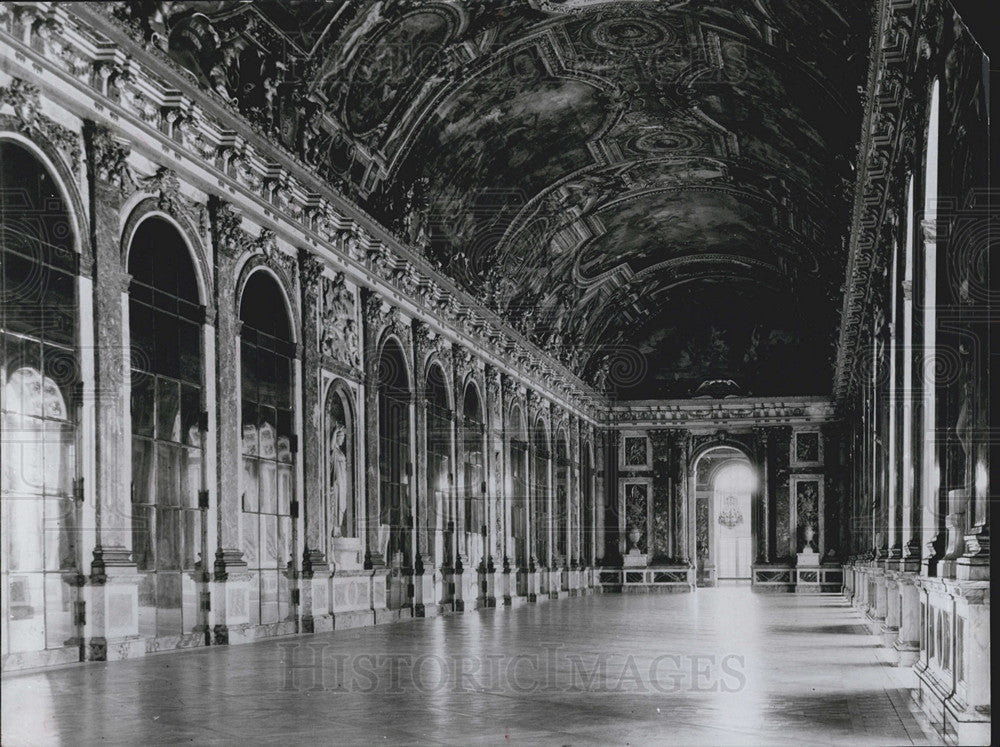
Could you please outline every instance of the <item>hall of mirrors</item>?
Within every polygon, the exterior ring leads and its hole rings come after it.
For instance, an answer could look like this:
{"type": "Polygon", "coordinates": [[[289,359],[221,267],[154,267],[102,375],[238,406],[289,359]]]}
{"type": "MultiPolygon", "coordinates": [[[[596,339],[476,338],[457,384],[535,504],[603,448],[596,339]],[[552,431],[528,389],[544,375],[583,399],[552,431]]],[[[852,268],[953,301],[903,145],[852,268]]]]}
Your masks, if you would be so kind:
{"type": "MultiPolygon", "coordinates": [[[[809,72],[865,101],[850,122],[851,174],[836,225],[845,241],[798,268],[789,253],[824,240],[794,192],[830,149],[757,186],[749,173],[785,144],[744,134],[721,105],[644,145],[626,127],[628,113],[587,134],[590,150],[561,146],[595,175],[618,168],[604,187],[563,181],[534,202],[498,185],[467,204],[448,189],[477,190],[471,165],[441,182],[450,163],[427,155],[453,146],[451,105],[506,121],[495,81],[463,89],[454,68],[387,70],[374,50],[400,28],[468,65],[491,56],[491,25],[467,2],[388,10],[367,2],[316,22],[339,42],[327,63],[331,80],[386,80],[384,88],[302,89],[266,60],[267,40],[282,39],[295,72],[325,41],[294,39],[268,8],[147,10],[138,4],[5,3],[0,13],[0,141],[2,456],[2,651],[4,672],[84,661],[125,660],[172,649],[219,646],[604,593],[687,593],[732,584],[772,594],[841,594],[855,606],[892,663],[916,671],[915,699],[938,730],[961,743],[989,743],[989,365],[993,282],[983,230],[989,224],[985,58],[954,9],[939,0],[879,1],[860,38],[856,82],[809,72]],[[829,330],[835,350],[819,389],[796,383],[796,358],[740,353],[759,376],[752,385],[714,350],[656,348],[670,333],[639,340],[608,332],[619,316],[638,331],[687,315],[661,299],[706,279],[686,267],[708,262],[709,285],[732,281],[732,246],[709,257],[612,256],[602,236],[633,246],[603,189],[635,195],[711,191],[721,224],[752,222],[763,199],[791,249],[739,261],[788,291],[790,318],[831,263],[831,288],[803,318],[840,314],[829,330]],[[501,308],[489,270],[473,275],[479,250],[527,294],[501,308]],[[643,162],[676,171],[668,184],[644,191],[620,174],[643,162]],[[465,241],[457,226],[484,213],[510,221],[465,241]],[[404,88],[429,114],[391,98],[404,88]],[[195,56],[191,39],[220,43],[195,56]],[[244,42],[226,50],[216,29],[244,42]]],[[[727,10],[658,10],[622,2],[617,23],[636,25],[632,38],[601,18],[582,0],[572,14],[551,3],[534,3],[563,37],[532,36],[524,59],[547,59],[541,88],[574,79],[545,45],[637,51],[640,39],[673,38],[683,15],[720,51],[716,73],[735,60],[731,41],[771,55],[773,39],[727,10]]],[[[561,90],[587,121],[605,70],[561,90]]],[[[813,350],[787,330],[755,331],[761,345],[801,344],[803,376],[813,350]]],[[[765,2],[771,25],[801,22],[782,2],[765,2]]],[[[518,185],[557,183],[557,158],[518,185]]],[[[495,164],[478,174],[488,186],[512,175],[495,164]]],[[[502,144],[512,154],[531,147],[506,132],[502,144]]]]}

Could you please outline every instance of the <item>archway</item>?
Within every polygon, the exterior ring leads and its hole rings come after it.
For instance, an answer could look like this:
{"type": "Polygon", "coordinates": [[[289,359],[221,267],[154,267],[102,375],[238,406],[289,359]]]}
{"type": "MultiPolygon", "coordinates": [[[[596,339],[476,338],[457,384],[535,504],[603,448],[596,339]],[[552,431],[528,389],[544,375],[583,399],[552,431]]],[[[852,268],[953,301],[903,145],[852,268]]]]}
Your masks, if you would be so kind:
{"type": "Polygon", "coordinates": [[[486,549],[485,474],[484,448],[485,430],[481,401],[475,384],[470,381],[465,388],[463,408],[463,429],[464,433],[463,456],[463,488],[467,552],[470,563],[477,564],[486,560],[485,553],[486,549]]]}
{"type": "Polygon", "coordinates": [[[403,350],[396,338],[389,338],[383,346],[378,369],[378,401],[380,505],[379,549],[388,563],[396,567],[412,568],[412,522],[410,498],[410,480],[412,466],[409,460],[410,396],[409,378],[403,350]]]}
{"type": "Polygon", "coordinates": [[[513,550],[513,562],[520,573],[527,572],[530,555],[528,531],[528,494],[527,434],[520,406],[514,405],[511,409],[509,432],[510,480],[511,531],[513,550]]]}
{"type": "Polygon", "coordinates": [[[750,582],[752,575],[752,564],[755,556],[758,474],[748,454],[737,446],[724,444],[710,447],[699,454],[691,466],[691,481],[695,511],[695,550],[697,569],[697,582],[699,586],[713,586],[722,581],[750,582]]]}
{"type": "Polygon", "coordinates": [[[202,338],[203,313],[194,263],[181,232],[165,218],[154,216],[141,221],[132,238],[128,254],[128,270],[132,278],[129,291],[129,326],[131,350],[132,511],[133,556],[141,576],[139,591],[139,634],[151,637],[181,635],[196,629],[202,617],[194,591],[200,559],[205,556],[205,510],[199,505],[199,491],[204,488],[204,442],[200,416],[204,408],[202,338]]]}
{"type": "Polygon", "coordinates": [[[7,139],[0,140],[0,303],[0,353],[2,469],[2,557],[0,561],[3,589],[1,614],[4,618],[3,655],[67,647],[67,660],[73,657],[80,630],[74,606],[80,595],[75,583],[80,567],[80,505],[73,497],[80,473],[77,440],[79,419],[75,386],[81,382],[78,355],[78,263],[72,219],[65,194],[40,156],[27,146],[7,139]]]}
{"type": "Polygon", "coordinates": [[[242,491],[243,551],[252,580],[250,618],[251,624],[267,624],[286,619],[293,613],[287,568],[294,555],[293,523],[291,513],[295,490],[294,343],[284,295],[276,279],[267,270],[256,270],[249,277],[243,290],[240,306],[241,377],[243,478],[242,491]]]}
{"type": "Polygon", "coordinates": [[[454,562],[455,552],[454,536],[455,528],[450,499],[454,478],[451,465],[453,436],[452,431],[452,415],[448,393],[448,383],[442,365],[433,362],[427,370],[425,385],[426,418],[425,422],[426,466],[425,470],[427,505],[421,522],[425,538],[421,539],[421,552],[427,554],[435,567],[442,565],[449,566],[454,562]]]}
{"type": "Polygon", "coordinates": [[[754,477],[748,461],[738,458],[724,462],[711,476],[712,502],[715,534],[714,551],[718,581],[750,581],[752,573],[752,546],[751,503],[754,484],[754,477]]]}

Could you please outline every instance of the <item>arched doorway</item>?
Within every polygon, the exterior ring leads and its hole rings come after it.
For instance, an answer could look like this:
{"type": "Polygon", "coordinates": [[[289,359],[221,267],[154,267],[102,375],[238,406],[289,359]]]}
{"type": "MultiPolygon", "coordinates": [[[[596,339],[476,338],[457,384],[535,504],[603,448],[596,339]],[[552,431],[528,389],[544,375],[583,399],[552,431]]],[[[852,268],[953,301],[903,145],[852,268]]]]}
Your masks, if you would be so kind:
{"type": "Polygon", "coordinates": [[[412,568],[412,547],[411,536],[413,528],[410,499],[410,477],[412,469],[409,459],[409,422],[410,390],[406,362],[402,348],[395,338],[390,338],[384,344],[379,362],[378,375],[378,399],[380,506],[379,549],[391,566],[398,568],[412,568]]]}
{"type": "Polygon", "coordinates": [[[704,450],[695,458],[691,469],[693,494],[695,505],[695,550],[697,565],[697,582],[699,586],[713,586],[720,582],[751,582],[757,535],[755,525],[758,477],[756,470],[747,454],[737,446],[720,444],[704,450]]]}
{"type": "Polygon", "coordinates": [[[427,506],[421,521],[426,533],[426,539],[421,539],[421,552],[429,555],[432,566],[451,566],[455,559],[454,520],[451,509],[450,498],[454,478],[451,468],[452,436],[452,415],[448,393],[449,388],[443,368],[439,363],[432,363],[428,369],[425,382],[426,430],[425,437],[427,461],[425,470],[427,506]]]}
{"type": "Polygon", "coordinates": [[[464,444],[463,487],[467,551],[470,564],[475,565],[485,561],[486,539],[484,438],[485,434],[484,417],[478,390],[473,383],[469,382],[465,390],[463,408],[463,420],[464,444]]]}
{"type": "Polygon", "coordinates": [[[81,474],[77,443],[79,416],[74,388],[81,382],[78,355],[78,258],[72,220],[63,192],[42,160],[27,147],[7,139],[0,140],[0,269],[0,438],[2,442],[0,504],[2,598],[2,653],[6,655],[66,647],[66,661],[75,659],[81,632],[74,609],[80,593],[76,581],[80,568],[80,502],[75,500],[75,482],[81,474]]]}
{"type": "Polygon", "coordinates": [[[295,555],[291,503],[295,495],[294,340],[285,297],[275,277],[265,270],[256,270],[248,278],[241,297],[240,312],[243,481],[242,488],[243,549],[251,579],[250,624],[268,624],[287,619],[293,614],[289,581],[289,566],[295,555]]]}
{"type": "Polygon", "coordinates": [[[140,572],[138,628],[140,635],[154,637],[190,634],[203,622],[197,599],[198,566],[205,553],[205,510],[199,506],[199,492],[204,486],[204,446],[200,415],[205,408],[203,394],[202,332],[203,310],[192,256],[179,230],[165,218],[154,216],[141,221],[132,238],[128,255],[128,270],[132,278],[129,291],[129,326],[131,349],[132,502],[133,557],[140,572]]]}
{"type": "Polygon", "coordinates": [[[753,473],[747,460],[738,458],[726,462],[716,469],[711,479],[713,497],[712,501],[715,529],[715,551],[718,581],[750,581],[752,573],[752,562],[753,558],[752,541],[751,503],[754,484],[753,473]]]}
{"type": "Polygon", "coordinates": [[[527,506],[528,502],[527,447],[527,434],[520,406],[514,405],[511,409],[509,432],[510,478],[510,491],[511,531],[513,550],[513,561],[519,573],[519,579],[527,572],[530,553],[529,547],[527,506]]]}

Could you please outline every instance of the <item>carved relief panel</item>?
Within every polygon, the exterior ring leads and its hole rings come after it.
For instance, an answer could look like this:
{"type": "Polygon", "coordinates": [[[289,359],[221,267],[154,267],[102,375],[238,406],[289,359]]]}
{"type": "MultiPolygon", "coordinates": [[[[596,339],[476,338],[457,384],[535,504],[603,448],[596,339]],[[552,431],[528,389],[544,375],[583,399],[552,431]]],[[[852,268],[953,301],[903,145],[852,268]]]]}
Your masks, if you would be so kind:
{"type": "Polygon", "coordinates": [[[639,471],[651,469],[652,464],[652,458],[651,443],[645,432],[623,432],[620,439],[619,456],[619,468],[624,471],[639,471]]]}
{"type": "Polygon", "coordinates": [[[332,278],[324,276],[320,280],[320,325],[319,329],[320,349],[325,365],[343,366],[355,370],[360,367],[360,347],[358,329],[358,319],[357,296],[355,289],[347,283],[342,273],[337,272],[332,278]]]}

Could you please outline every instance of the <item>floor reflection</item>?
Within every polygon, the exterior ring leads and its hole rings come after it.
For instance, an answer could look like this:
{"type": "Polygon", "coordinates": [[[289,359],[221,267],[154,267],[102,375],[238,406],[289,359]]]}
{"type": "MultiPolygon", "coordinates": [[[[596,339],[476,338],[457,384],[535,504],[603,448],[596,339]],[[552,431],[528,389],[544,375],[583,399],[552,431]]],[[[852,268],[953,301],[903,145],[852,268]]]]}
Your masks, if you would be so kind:
{"type": "Polygon", "coordinates": [[[908,671],[885,666],[858,627],[857,613],[838,598],[755,594],[746,587],[732,586],[683,595],[595,596],[305,637],[148,656],[133,662],[82,665],[3,678],[3,735],[5,744],[59,742],[124,744],[174,742],[223,743],[238,739],[367,743],[374,741],[464,744],[515,741],[711,744],[933,744],[907,706],[908,671]]]}

